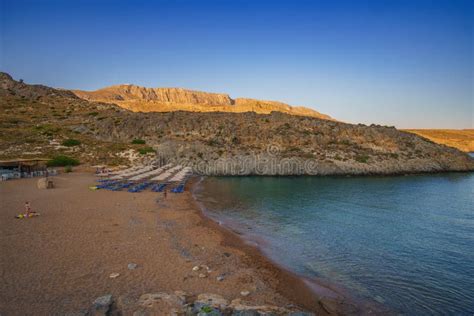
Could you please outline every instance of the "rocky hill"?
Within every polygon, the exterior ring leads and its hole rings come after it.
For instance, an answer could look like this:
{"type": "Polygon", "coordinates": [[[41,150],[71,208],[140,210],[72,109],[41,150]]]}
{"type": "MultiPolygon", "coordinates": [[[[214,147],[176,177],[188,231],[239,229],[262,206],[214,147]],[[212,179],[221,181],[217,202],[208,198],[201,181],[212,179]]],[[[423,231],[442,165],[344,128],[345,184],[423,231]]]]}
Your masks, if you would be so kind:
{"type": "Polygon", "coordinates": [[[408,132],[414,133],[421,136],[426,138],[434,142],[456,148],[462,151],[467,152],[474,152],[474,129],[464,129],[460,130],[450,129],[412,129],[410,130],[405,130],[408,132]]]}
{"type": "Polygon", "coordinates": [[[268,101],[242,98],[232,99],[229,95],[225,94],[196,91],[178,88],[149,88],[132,85],[117,85],[93,91],[72,90],[79,97],[91,101],[97,101],[113,103],[118,105],[126,109],[136,112],[166,112],[184,110],[182,111],[205,112],[248,112],[250,111],[267,114],[273,111],[277,111],[294,115],[300,115],[316,117],[326,119],[333,119],[328,116],[308,108],[302,107],[293,107],[284,103],[273,101],[268,101]]]}
{"type": "Polygon", "coordinates": [[[59,154],[64,154],[78,158],[81,162],[93,164],[100,163],[117,164],[126,162],[131,156],[144,155],[153,148],[163,160],[192,166],[197,173],[212,175],[248,174],[271,175],[285,175],[308,174],[315,175],[338,174],[387,174],[421,172],[474,171],[474,160],[464,153],[454,148],[436,144],[422,137],[390,127],[378,126],[354,125],[312,117],[291,115],[275,111],[268,114],[247,113],[200,113],[179,111],[164,113],[138,113],[126,110],[113,104],[84,100],[66,92],[46,87],[29,85],[15,81],[5,74],[0,74],[0,159],[19,157],[49,157],[59,154]],[[78,140],[80,144],[72,147],[65,145],[68,139],[78,140]],[[132,144],[133,139],[140,139],[147,144],[132,144]]]}
{"type": "Polygon", "coordinates": [[[32,85],[26,84],[21,81],[15,81],[10,75],[6,73],[0,72],[0,89],[11,92],[18,96],[25,98],[36,100],[41,97],[50,96],[57,96],[67,98],[77,99],[76,95],[70,91],[66,90],[62,90],[56,89],[41,85],[32,85]]]}

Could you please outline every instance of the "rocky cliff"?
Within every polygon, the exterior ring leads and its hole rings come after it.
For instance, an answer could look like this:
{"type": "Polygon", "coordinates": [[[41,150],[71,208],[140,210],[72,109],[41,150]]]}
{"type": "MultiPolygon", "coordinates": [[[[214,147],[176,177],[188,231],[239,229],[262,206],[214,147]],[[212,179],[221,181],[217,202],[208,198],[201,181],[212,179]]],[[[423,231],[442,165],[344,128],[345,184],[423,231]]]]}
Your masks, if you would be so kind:
{"type": "Polygon", "coordinates": [[[211,93],[178,88],[150,88],[142,87],[129,84],[131,85],[117,85],[90,92],[78,90],[73,90],[73,93],[80,97],[88,100],[111,101],[131,101],[150,102],[165,103],[188,104],[196,104],[204,106],[212,105],[213,106],[224,106],[233,105],[234,101],[226,94],[211,93]]]}
{"type": "MultiPolygon", "coordinates": [[[[123,163],[126,157],[155,150],[163,160],[192,166],[197,173],[208,175],[265,175],[394,174],[423,172],[474,171],[474,159],[459,150],[432,142],[425,138],[390,127],[347,124],[313,117],[290,115],[277,110],[265,115],[253,112],[237,113],[201,113],[177,111],[164,113],[138,113],[126,110],[113,104],[85,100],[63,91],[42,86],[26,85],[3,75],[0,82],[0,159],[15,158],[48,157],[59,154],[66,154],[92,164],[123,163]],[[62,145],[65,139],[77,139],[81,145],[70,147],[62,145]],[[131,144],[134,139],[144,140],[146,144],[131,144]]],[[[252,102],[254,107],[266,107],[261,101],[238,100],[234,102],[252,102]]],[[[286,105],[271,103],[284,109],[286,105]]]]}
{"type": "Polygon", "coordinates": [[[250,112],[244,113],[204,113],[175,112],[171,113],[144,113],[124,114],[119,121],[115,119],[105,119],[96,123],[96,136],[103,140],[128,142],[134,138],[141,138],[154,147],[163,159],[177,163],[192,166],[197,173],[208,175],[319,175],[350,174],[354,175],[375,174],[398,174],[422,172],[459,171],[474,170],[474,159],[456,149],[436,144],[410,133],[401,132],[392,127],[355,125],[307,117],[290,115],[278,112],[263,115],[250,112]]]}
{"type": "Polygon", "coordinates": [[[111,102],[131,111],[138,112],[167,112],[180,110],[198,112],[250,112],[263,113],[267,114],[273,111],[277,111],[294,115],[300,115],[316,117],[326,119],[333,119],[328,116],[308,108],[302,107],[293,107],[284,103],[273,101],[268,101],[243,98],[232,99],[229,95],[225,94],[196,91],[178,88],[149,88],[132,85],[117,85],[93,91],[72,90],[79,97],[91,101],[111,102]]]}

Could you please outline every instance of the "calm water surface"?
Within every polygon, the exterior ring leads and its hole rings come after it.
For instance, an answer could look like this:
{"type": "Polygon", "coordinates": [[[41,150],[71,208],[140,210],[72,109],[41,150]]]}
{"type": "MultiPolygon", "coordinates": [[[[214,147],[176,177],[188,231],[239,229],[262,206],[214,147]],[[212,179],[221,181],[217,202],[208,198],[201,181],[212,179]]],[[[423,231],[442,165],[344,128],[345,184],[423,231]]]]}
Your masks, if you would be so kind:
{"type": "Polygon", "coordinates": [[[347,288],[360,297],[378,301],[397,313],[415,315],[472,315],[474,310],[474,174],[421,175],[388,177],[319,178],[315,177],[252,177],[206,178],[196,193],[197,197],[207,209],[208,215],[226,223],[232,223],[233,228],[245,233],[250,233],[264,240],[263,250],[276,262],[301,275],[324,279],[347,288]]]}

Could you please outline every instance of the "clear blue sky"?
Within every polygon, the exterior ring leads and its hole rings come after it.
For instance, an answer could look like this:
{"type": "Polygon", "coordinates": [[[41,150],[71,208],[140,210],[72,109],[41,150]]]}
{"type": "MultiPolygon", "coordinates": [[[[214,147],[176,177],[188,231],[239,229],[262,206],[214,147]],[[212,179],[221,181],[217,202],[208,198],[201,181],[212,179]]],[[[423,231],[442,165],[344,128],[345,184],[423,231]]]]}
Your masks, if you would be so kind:
{"type": "Polygon", "coordinates": [[[29,83],[42,83],[50,86],[91,90],[113,84],[130,83],[152,87],[181,87],[214,92],[227,92],[233,97],[248,97],[283,101],[293,105],[305,105],[344,121],[393,125],[402,128],[412,127],[429,128],[473,128],[473,15],[474,1],[450,0],[296,1],[204,1],[113,1],[87,0],[41,1],[1,0],[0,31],[0,69],[29,83]]]}

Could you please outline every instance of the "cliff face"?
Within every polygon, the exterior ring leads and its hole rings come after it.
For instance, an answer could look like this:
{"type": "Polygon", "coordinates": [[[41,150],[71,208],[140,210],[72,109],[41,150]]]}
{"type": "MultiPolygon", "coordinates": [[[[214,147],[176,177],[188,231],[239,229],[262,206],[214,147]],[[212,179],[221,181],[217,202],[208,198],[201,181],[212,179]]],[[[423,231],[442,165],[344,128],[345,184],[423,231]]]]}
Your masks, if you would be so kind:
{"type": "Polygon", "coordinates": [[[142,138],[152,145],[165,160],[180,164],[191,166],[198,173],[206,175],[280,175],[391,174],[474,170],[474,159],[456,149],[436,144],[410,133],[401,132],[392,127],[355,125],[307,117],[289,115],[278,112],[263,115],[249,112],[243,113],[205,113],[174,112],[170,113],[135,113],[131,116],[124,113],[118,124],[116,119],[108,118],[97,122],[95,128],[97,137],[107,141],[117,141],[128,142],[134,138],[142,138]]]}
{"type": "Polygon", "coordinates": [[[225,94],[196,91],[178,88],[149,88],[132,85],[117,85],[93,91],[72,90],[79,97],[91,101],[110,102],[129,110],[136,112],[162,112],[177,111],[181,110],[185,111],[202,112],[250,112],[263,113],[267,114],[276,111],[296,115],[309,116],[332,120],[329,116],[320,113],[311,109],[303,107],[293,107],[284,103],[273,101],[268,101],[243,98],[232,99],[229,95],[225,94]]]}
{"type": "Polygon", "coordinates": [[[222,106],[232,105],[235,102],[226,94],[210,93],[177,88],[149,88],[132,85],[117,85],[90,92],[78,90],[72,91],[79,97],[89,100],[93,100],[109,102],[124,101],[132,101],[164,103],[191,104],[222,106]]]}

